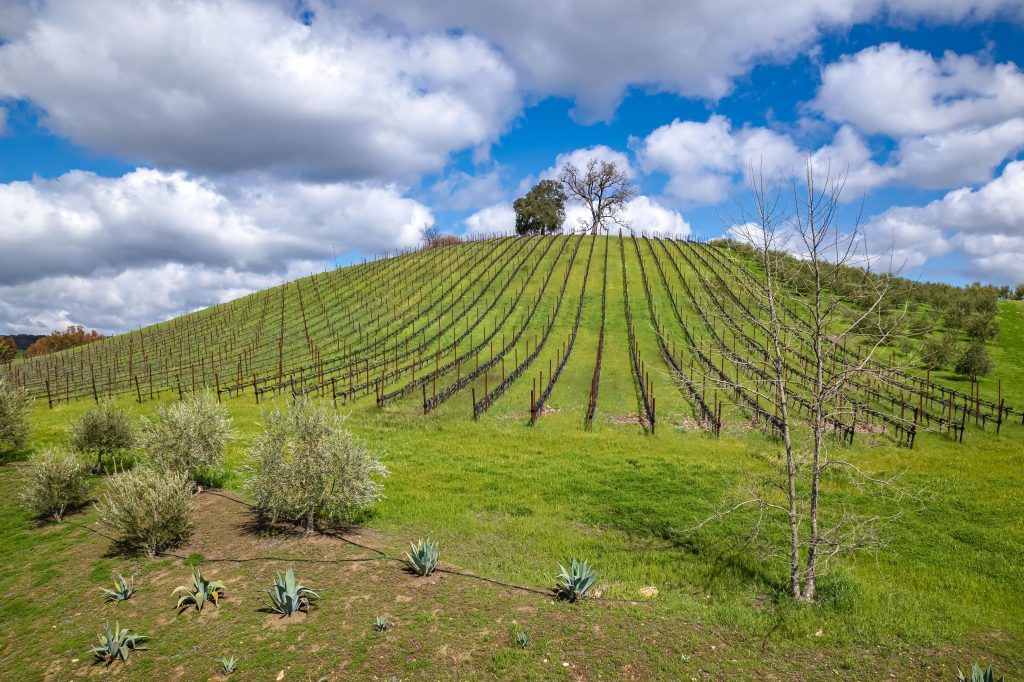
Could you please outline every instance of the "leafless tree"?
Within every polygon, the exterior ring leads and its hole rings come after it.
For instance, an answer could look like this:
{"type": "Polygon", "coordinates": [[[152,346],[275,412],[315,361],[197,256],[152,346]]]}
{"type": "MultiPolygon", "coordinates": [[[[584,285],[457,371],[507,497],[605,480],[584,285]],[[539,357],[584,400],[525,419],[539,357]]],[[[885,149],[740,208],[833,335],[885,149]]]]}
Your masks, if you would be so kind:
{"type": "Polygon", "coordinates": [[[419,233],[421,242],[424,246],[428,246],[442,234],[440,228],[432,224],[426,224],[420,228],[419,233]]]}
{"type": "MultiPolygon", "coordinates": [[[[847,351],[846,338],[867,319],[881,315],[892,278],[868,278],[851,320],[848,305],[835,292],[844,266],[868,267],[873,259],[863,249],[860,215],[850,224],[841,219],[841,199],[845,178],[833,176],[828,168],[820,176],[808,158],[802,177],[787,184],[777,175],[767,179],[761,169],[749,168],[750,200],[737,202],[737,213],[729,215],[735,236],[753,248],[759,261],[758,284],[749,293],[761,314],[746,320],[763,340],[763,360],[757,362],[759,375],[767,378],[754,392],[774,409],[775,425],[783,451],[769,474],[744,483],[737,497],[693,529],[741,510],[756,510],[755,530],[759,533],[765,523],[782,520],[788,531],[789,588],[794,600],[814,601],[819,579],[838,555],[882,545],[881,528],[903,515],[903,501],[920,497],[898,485],[899,475],[877,476],[842,453],[829,432],[856,433],[859,401],[852,397],[855,389],[879,380],[885,371],[876,358],[879,348],[892,340],[902,317],[888,318],[855,354],[847,351]],[[838,496],[828,497],[823,481],[831,469],[833,483],[874,490],[892,503],[885,514],[861,514],[843,504],[838,496]],[[795,294],[793,278],[801,281],[801,294],[795,294]],[[793,411],[803,410],[803,421],[793,411]]],[[[750,359],[734,358],[734,362],[752,363],[750,359]]]]}
{"type": "Polygon", "coordinates": [[[590,211],[590,220],[581,219],[580,225],[583,230],[598,235],[601,228],[608,232],[611,224],[629,228],[623,216],[624,206],[638,195],[624,171],[618,169],[614,163],[591,158],[582,170],[569,161],[562,167],[560,179],[568,191],[570,196],[585,204],[590,211]]]}

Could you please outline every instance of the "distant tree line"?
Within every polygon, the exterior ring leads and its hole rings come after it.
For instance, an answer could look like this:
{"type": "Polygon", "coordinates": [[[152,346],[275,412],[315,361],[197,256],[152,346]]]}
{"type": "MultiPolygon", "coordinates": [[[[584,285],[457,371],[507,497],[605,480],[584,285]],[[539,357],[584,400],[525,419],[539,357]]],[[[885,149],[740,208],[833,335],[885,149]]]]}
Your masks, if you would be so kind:
{"type": "Polygon", "coordinates": [[[71,325],[63,332],[58,330],[40,338],[27,348],[26,355],[32,357],[53,353],[94,342],[106,337],[95,330],[87,332],[81,325],[71,325]]]}

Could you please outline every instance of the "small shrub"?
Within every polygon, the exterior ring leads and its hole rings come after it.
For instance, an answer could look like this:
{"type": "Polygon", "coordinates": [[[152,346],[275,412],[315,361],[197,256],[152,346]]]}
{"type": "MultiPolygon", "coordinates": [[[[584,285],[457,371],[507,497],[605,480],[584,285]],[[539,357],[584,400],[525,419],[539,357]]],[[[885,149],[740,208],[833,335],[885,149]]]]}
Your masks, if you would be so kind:
{"type": "Polygon", "coordinates": [[[269,607],[272,612],[278,613],[285,617],[289,617],[296,612],[308,609],[311,600],[318,599],[319,595],[311,589],[302,585],[296,580],[293,569],[289,568],[284,575],[277,573],[274,580],[274,585],[268,592],[270,599],[269,607]]]}
{"type": "Polygon", "coordinates": [[[970,679],[958,668],[957,678],[958,682],[1004,682],[1004,676],[1001,676],[997,679],[994,678],[994,674],[991,665],[987,669],[983,669],[978,665],[972,662],[970,679]]]}
{"type": "Polygon", "coordinates": [[[112,630],[107,622],[103,631],[99,635],[99,645],[89,650],[98,660],[108,665],[119,659],[127,661],[130,650],[143,650],[147,647],[139,645],[142,641],[149,638],[142,635],[133,633],[127,628],[121,628],[118,622],[112,630]]]}
{"type": "Polygon", "coordinates": [[[941,338],[926,339],[921,348],[920,359],[923,367],[928,370],[937,371],[942,369],[949,365],[953,359],[954,347],[953,341],[951,337],[946,336],[941,338]]]}
{"type": "Polygon", "coordinates": [[[209,581],[204,578],[198,568],[193,567],[192,572],[193,583],[190,587],[186,585],[177,587],[172,593],[172,597],[180,593],[182,595],[178,601],[176,607],[179,611],[191,604],[200,612],[207,601],[213,602],[215,606],[219,606],[219,602],[226,589],[223,583],[219,581],[209,581]]]}
{"type": "Polygon", "coordinates": [[[965,346],[956,362],[955,371],[960,375],[969,377],[975,381],[981,376],[987,375],[991,370],[991,361],[986,347],[983,342],[976,341],[970,343],[965,346]]]}
{"type": "Polygon", "coordinates": [[[119,574],[114,582],[114,589],[104,588],[100,588],[105,596],[105,601],[111,601],[118,602],[125,601],[132,597],[135,593],[134,582],[134,575],[130,580],[119,574]]]}
{"type": "Polygon", "coordinates": [[[559,597],[573,603],[586,597],[596,581],[596,572],[584,561],[580,561],[574,558],[571,562],[571,570],[567,570],[564,566],[559,565],[561,572],[557,580],[559,597]]]}
{"type": "Polygon", "coordinates": [[[307,532],[312,532],[317,522],[351,522],[358,512],[365,510],[382,497],[382,485],[378,479],[388,475],[378,455],[344,429],[344,419],[329,409],[315,406],[309,398],[299,398],[285,413],[275,409],[267,415],[265,430],[254,439],[250,452],[251,457],[249,489],[257,510],[264,518],[273,522],[279,519],[304,522],[307,532]]]}
{"type": "Polygon", "coordinates": [[[97,505],[101,523],[116,534],[120,542],[128,546],[144,548],[150,557],[187,537],[190,529],[190,515],[192,507],[192,479],[184,472],[162,471],[146,467],[141,467],[131,471],[120,473],[110,478],[107,492],[97,505]]]}
{"type": "Polygon", "coordinates": [[[525,649],[529,647],[531,641],[530,637],[528,633],[524,631],[516,632],[515,638],[515,642],[517,647],[521,649],[525,649]]]}
{"type": "Polygon", "coordinates": [[[375,620],[374,625],[374,630],[379,633],[382,633],[388,630],[389,624],[386,618],[382,616],[378,616],[375,620]]]}
{"type": "Polygon", "coordinates": [[[96,455],[95,472],[104,471],[104,456],[115,456],[134,447],[138,440],[138,428],[129,411],[118,407],[109,399],[86,411],[72,426],[69,432],[72,448],[83,453],[92,453],[96,455]]]}
{"type": "Polygon", "coordinates": [[[143,420],[141,443],[153,465],[158,468],[170,471],[185,472],[198,481],[209,481],[223,462],[224,449],[233,432],[227,411],[208,394],[197,394],[186,398],[177,403],[159,408],[155,420],[143,420]]]}
{"type": "Polygon", "coordinates": [[[88,495],[88,464],[74,453],[61,449],[49,449],[33,457],[30,461],[28,477],[21,498],[24,505],[38,517],[51,517],[57,521],[61,520],[66,512],[76,509],[86,502],[88,495]]]}
{"type": "Polygon", "coordinates": [[[421,539],[415,544],[411,543],[410,550],[406,555],[407,564],[413,572],[421,576],[429,576],[436,568],[439,558],[439,549],[437,543],[428,538],[426,539],[421,539]]]}
{"type": "Polygon", "coordinates": [[[220,659],[221,669],[221,673],[224,675],[230,675],[237,671],[237,659],[233,656],[228,657],[224,657],[220,659]]]}
{"type": "Polygon", "coordinates": [[[29,432],[29,412],[31,399],[25,389],[10,382],[4,377],[0,376],[0,456],[21,449],[25,445],[29,432]]]}

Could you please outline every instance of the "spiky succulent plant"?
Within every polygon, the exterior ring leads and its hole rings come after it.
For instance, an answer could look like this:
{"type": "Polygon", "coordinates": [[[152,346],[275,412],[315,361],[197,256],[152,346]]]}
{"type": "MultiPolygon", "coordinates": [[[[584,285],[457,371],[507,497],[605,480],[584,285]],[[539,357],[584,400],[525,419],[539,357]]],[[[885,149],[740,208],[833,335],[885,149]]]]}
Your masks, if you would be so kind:
{"type": "Polygon", "coordinates": [[[430,576],[435,569],[439,559],[439,549],[437,543],[427,537],[426,539],[421,539],[416,543],[411,543],[410,550],[406,555],[407,562],[412,571],[421,576],[430,576]]]}
{"type": "Polygon", "coordinates": [[[180,610],[191,604],[195,606],[200,612],[207,601],[213,602],[215,606],[219,606],[219,602],[226,590],[224,584],[220,581],[210,581],[205,579],[197,567],[192,567],[193,582],[191,586],[184,585],[178,587],[172,592],[172,596],[182,594],[175,607],[180,610]]]}
{"type": "Polygon", "coordinates": [[[311,600],[318,599],[319,595],[311,589],[302,585],[296,580],[293,569],[289,568],[283,576],[279,571],[275,576],[274,585],[268,592],[270,600],[269,608],[274,612],[289,617],[294,613],[308,608],[311,600]]]}
{"type": "Polygon", "coordinates": [[[382,633],[386,631],[389,627],[389,624],[386,618],[382,616],[378,616],[375,620],[374,627],[375,631],[382,633]]]}
{"type": "Polygon", "coordinates": [[[235,656],[230,656],[228,657],[223,657],[220,659],[222,675],[232,675],[237,669],[237,660],[235,656]]]}
{"type": "Polygon", "coordinates": [[[112,601],[116,602],[125,601],[134,595],[135,591],[134,584],[134,576],[130,579],[126,579],[123,575],[119,574],[114,581],[114,586],[112,589],[104,588],[100,588],[105,596],[105,601],[112,601]]]}
{"type": "Polygon", "coordinates": [[[958,682],[1004,682],[1004,677],[1000,676],[997,680],[994,675],[991,665],[987,669],[983,669],[977,664],[972,662],[970,678],[958,668],[957,678],[958,682]]]}
{"type": "Polygon", "coordinates": [[[561,572],[557,579],[557,584],[559,596],[567,601],[574,602],[587,596],[596,581],[596,572],[589,566],[585,560],[581,561],[574,558],[571,562],[571,569],[567,570],[564,566],[559,565],[561,572]]]}
{"type": "Polygon", "coordinates": [[[528,633],[524,631],[516,632],[515,638],[516,646],[521,649],[527,649],[531,642],[531,639],[528,633]]]}
{"type": "Polygon", "coordinates": [[[119,658],[127,662],[130,650],[143,650],[147,647],[141,646],[141,642],[148,637],[132,632],[127,628],[121,628],[118,622],[113,628],[107,623],[99,636],[99,644],[90,650],[97,660],[109,665],[119,658]]]}

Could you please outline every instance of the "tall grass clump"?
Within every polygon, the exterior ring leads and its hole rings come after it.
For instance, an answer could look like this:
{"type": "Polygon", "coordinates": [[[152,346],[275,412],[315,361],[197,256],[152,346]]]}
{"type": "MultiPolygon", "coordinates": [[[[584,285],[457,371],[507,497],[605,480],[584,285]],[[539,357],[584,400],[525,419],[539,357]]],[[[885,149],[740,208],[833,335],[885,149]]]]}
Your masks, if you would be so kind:
{"type": "Polygon", "coordinates": [[[22,503],[36,516],[40,518],[50,517],[59,522],[66,513],[82,506],[87,500],[89,491],[87,478],[89,465],[76,453],[61,449],[48,449],[32,457],[29,464],[28,473],[21,496],[22,503]]]}
{"type": "Polygon", "coordinates": [[[160,407],[154,420],[143,420],[141,443],[153,466],[159,469],[184,473],[201,482],[211,482],[223,463],[225,447],[233,432],[228,412],[211,396],[205,393],[189,396],[174,404],[160,407]]]}
{"type": "Polygon", "coordinates": [[[309,398],[300,398],[285,411],[273,410],[265,416],[265,428],[253,441],[250,451],[250,480],[248,487],[257,509],[264,518],[272,522],[282,519],[304,523],[307,531],[312,533],[317,523],[347,523],[382,497],[382,478],[388,475],[379,455],[344,428],[344,418],[329,409],[316,406],[309,398]]]}
{"type": "Polygon", "coordinates": [[[4,377],[0,377],[0,457],[24,448],[29,432],[29,420],[30,398],[26,390],[10,382],[4,377]]]}
{"type": "Polygon", "coordinates": [[[149,467],[140,467],[133,470],[116,474],[110,478],[107,492],[97,505],[101,523],[115,534],[119,542],[127,547],[144,549],[151,558],[161,551],[185,539],[189,535],[193,484],[191,477],[185,472],[161,470],[149,467]]]}
{"type": "MultiPolygon", "coordinates": [[[[72,425],[69,431],[71,446],[79,452],[95,454],[96,458],[94,469],[97,473],[104,470],[104,456],[116,457],[120,453],[131,449],[138,443],[138,428],[129,411],[118,407],[111,401],[107,400],[88,410],[72,425]]],[[[113,463],[116,469],[116,459],[113,463]]]]}

